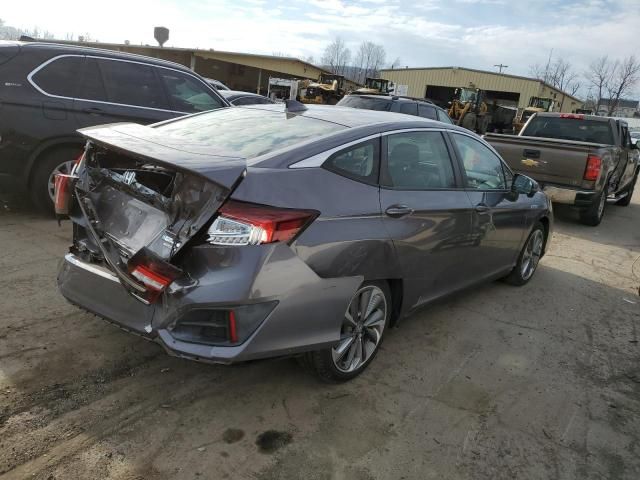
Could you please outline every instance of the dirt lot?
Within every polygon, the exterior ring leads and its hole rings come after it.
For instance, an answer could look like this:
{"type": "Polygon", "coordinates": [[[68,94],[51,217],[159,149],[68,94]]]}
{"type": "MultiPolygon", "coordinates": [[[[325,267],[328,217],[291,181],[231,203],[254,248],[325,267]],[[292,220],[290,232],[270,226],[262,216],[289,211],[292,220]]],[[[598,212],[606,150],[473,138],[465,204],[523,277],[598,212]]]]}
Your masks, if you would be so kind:
{"type": "Polygon", "coordinates": [[[69,242],[70,228],[17,207],[23,200],[0,203],[0,476],[5,479],[367,479],[623,479],[640,479],[640,296],[640,261],[633,263],[640,255],[640,191],[629,208],[610,206],[600,228],[582,227],[571,211],[557,211],[556,232],[551,249],[530,285],[520,289],[495,282],[466,292],[416,314],[388,334],[379,356],[364,375],[347,385],[329,386],[317,382],[289,359],[230,367],[206,366],[168,357],[158,346],[123,332],[67,304],[55,289],[55,269],[69,242]]]}

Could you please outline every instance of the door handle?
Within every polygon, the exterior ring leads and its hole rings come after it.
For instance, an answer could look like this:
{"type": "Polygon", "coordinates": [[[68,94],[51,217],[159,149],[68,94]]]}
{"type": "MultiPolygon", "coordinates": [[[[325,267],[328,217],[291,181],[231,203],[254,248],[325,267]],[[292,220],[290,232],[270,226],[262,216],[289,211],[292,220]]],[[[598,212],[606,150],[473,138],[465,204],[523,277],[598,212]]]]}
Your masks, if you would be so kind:
{"type": "Polygon", "coordinates": [[[407,205],[392,205],[385,210],[385,213],[389,216],[395,218],[399,218],[411,214],[415,211],[407,205]]]}
{"type": "Polygon", "coordinates": [[[480,214],[486,214],[490,213],[490,207],[486,206],[488,205],[481,204],[479,204],[475,206],[475,211],[480,214]]]}

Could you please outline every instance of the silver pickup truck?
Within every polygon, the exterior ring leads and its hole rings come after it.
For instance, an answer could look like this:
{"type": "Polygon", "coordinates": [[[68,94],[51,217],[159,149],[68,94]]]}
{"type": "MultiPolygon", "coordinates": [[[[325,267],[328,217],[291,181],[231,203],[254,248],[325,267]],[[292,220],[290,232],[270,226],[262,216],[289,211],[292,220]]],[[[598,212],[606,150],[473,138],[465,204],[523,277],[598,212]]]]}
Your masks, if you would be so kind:
{"type": "Polygon", "coordinates": [[[608,199],[623,207],[629,205],[638,175],[640,151],[631,140],[627,123],[613,118],[576,114],[548,113],[536,113],[528,121],[518,135],[485,134],[485,138],[501,155],[514,171],[525,174],[536,180],[553,202],[573,205],[579,209],[581,222],[595,227],[602,219],[608,199]]]}

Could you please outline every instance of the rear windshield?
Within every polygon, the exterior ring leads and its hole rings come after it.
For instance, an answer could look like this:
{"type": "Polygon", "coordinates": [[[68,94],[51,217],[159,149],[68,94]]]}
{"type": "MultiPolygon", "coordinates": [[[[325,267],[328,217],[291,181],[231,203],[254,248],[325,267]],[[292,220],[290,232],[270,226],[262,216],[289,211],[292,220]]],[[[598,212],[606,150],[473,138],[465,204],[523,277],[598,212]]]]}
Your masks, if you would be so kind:
{"type": "Polygon", "coordinates": [[[391,100],[372,98],[354,96],[347,96],[340,100],[337,105],[361,109],[381,111],[390,111],[392,104],[391,100]]]}
{"type": "Polygon", "coordinates": [[[279,111],[231,107],[184,118],[155,128],[175,138],[209,146],[216,150],[220,150],[236,156],[249,159],[311,139],[348,128],[342,125],[298,115],[290,114],[279,111]]]}
{"type": "Polygon", "coordinates": [[[551,138],[585,142],[612,145],[614,144],[613,137],[609,122],[569,118],[538,116],[531,120],[522,134],[527,136],[551,138]]]}

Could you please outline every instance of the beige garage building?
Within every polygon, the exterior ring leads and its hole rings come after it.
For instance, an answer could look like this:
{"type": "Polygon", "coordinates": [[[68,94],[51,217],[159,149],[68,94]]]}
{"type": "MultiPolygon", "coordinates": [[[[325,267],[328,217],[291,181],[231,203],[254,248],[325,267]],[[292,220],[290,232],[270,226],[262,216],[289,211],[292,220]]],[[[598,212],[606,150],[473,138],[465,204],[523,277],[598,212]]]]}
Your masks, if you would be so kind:
{"type": "Polygon", "coordinates": [[[429,98],[440,104],[445,104],[451,100],[455,88],[466,87],[473,87],[488,91],[489,98],[494,98],[504,103],[523,108],[527,107],[531,96],[555,98],[555,111],[570,113],[583,106],[583,101],[546,83],[532,78],[458,67],[436,67],[434,68],[411,68],[383,70],[381,76],[396,83],[402,89],[406,88],[408,96],[423,98],[429,98]]]}

